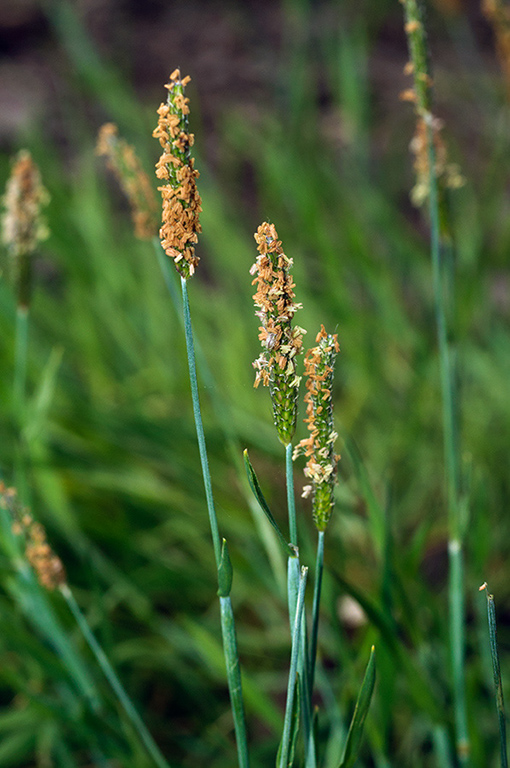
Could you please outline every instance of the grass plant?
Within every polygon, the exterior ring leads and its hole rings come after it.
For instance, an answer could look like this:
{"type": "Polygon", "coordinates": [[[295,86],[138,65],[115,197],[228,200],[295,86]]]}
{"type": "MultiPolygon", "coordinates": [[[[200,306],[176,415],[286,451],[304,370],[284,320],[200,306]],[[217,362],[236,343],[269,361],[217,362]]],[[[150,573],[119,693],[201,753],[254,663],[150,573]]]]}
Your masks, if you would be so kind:
{"type": "MultiPolygon", "coordinates": [[[[414,86],[403,93],[415,106],[416,129],[398,94],[405,81],[396,74],[404,60],[401,8],[382,2],[358,15],[353,7],[284,3],[280,20],[285,61],[274,62],[256,104],[226,109],[213,129],[220,151],[210,163],[205,91],[209,83],[196,73],[191,84],[174,71],[156,131],[163,152],[155,182],[149,168],[156,155],[151,133],[152,95],[141,106],[126,76],[98,53],[75,5],[61,0],[43,6],[71,86],[60,118],[73,163],[65,163],[48,121],[22,136],[50,198],[43,210],[49,236],[31,243],[30,264],[34,277],[28,312],[7,275],[13,252],[8,242],[0,282],[0,475],[4,480],[0,494],[0,767],[162,766],[360,768],[507,764],[503,685],[508,676],[507,584],[509,484],[506,471],[510,417],[506,384],[510,367],[507,294],[508,108],[499,69],[485,69],[493,42],[469,33],[470,14],[453,4],[448,16],[430,5],[430,27],[419,4],[404,0],[414,86]],[[494,605],[489,602],[490,649],[476,590],[483,573],[496,588],[501,615],[496,647],[494,605]],[[121,197],[93,153],[98,124],[107,118],[98,146],[124,192],[121,197]],[[463,158],[464,175],[448,157],[439,114],[446,114],[451,156],[463,158]],[[407,202],[414,162],[413,202],[429,209],[423,223],[407,202]],[[189,118],[196,131],[200,179],[192,162],[189,118]],[[254,280],[260,351],[250,305],[250,279],[254,280]],[[61,561],[67,566],[66,587],[43,582],[60,578],[61,561]],[[161,240],[158,221],[157,185],[161,186],[163,215],[161,240]],[[255,375],[270,391],[253,390],[252,361],[257,357],[255,375]],[[477,140],[466,134],[476,112],[477,140]],[[41,523],[60,558],[41,538],[41,523]],[[396,45],[390,60],[384,51],[388,38],[396,45]],[[471,69],[465,41],[479,64],[471,69]],[[198,110],[188,117],[188,92],[198,110]],[[336,332],[343,348],[336,364],[336,332]]],[[[486,6],[503,67],[504,11],[486,6]]],[[[0,154],[0,172],[6,181],[16,165],[0,154]]]]}

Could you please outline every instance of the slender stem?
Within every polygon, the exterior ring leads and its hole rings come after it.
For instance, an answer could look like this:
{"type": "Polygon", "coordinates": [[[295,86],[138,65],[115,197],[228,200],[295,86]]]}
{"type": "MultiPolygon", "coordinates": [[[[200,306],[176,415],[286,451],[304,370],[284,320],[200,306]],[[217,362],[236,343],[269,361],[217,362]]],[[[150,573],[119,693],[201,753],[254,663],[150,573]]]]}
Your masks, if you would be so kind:
{"type": "MultiPolygon", "coordinates": [[[[308,643],[306,621],[304,610],[301,617],[301,639],[299,655],[299,682],[301,694],[303,730],[303,735],[305,746],[305,768],[315,768],[315,749],[313,735],[311,702],[312,690],[308,660],[308,643]]],[[[297,545],[297,530],[292,453],[292,447],[290,443],[286,447],[286,480],[290,543],[297,545]]],[[[292,635],[295,628],[291,619],[296,615],[300,578],[300,565],[298,557],[288,558],[288,596],[289,616],[292,635]]]]}
{"type": "Polygon", "coordinates": [[[181,282],[183,302],[184,324],[188,361],[193,407],[204,485],[216,563],[217,568],[219,568],[221,556],[221,545],[213,496],[211,479],[206,449],[205,438],[201,414],[198,390],[195,355],[189,303],[186,280],[181,277],[181,282]]]}
{"type": "Polygon", "coordinates": [[[171,768],[162,754],[121,683],[108,658],[93,634],[87,621],[68,586],[64,584],[59,588],[85,639],[130,721],[131,721],[147,751],[159,768],[171,768]]]}
{"type": "Polygon", "coordinates": [[[14,416],[19,432],[15,452],[15,482],[18,489],[18,493],[24,504],[29,504],[30,500],[28,495],[27,478],[27,447],[24,435],[24,430],[26,419],[26,390],[29,318],[29,308],[25,305],[18,305],[16,313],[15,336],[15,360],[13,390],[13,406],[14,416]]]}
{"type": "Polygon", "coordinates": [[[238,759],[240,768],[248,768],[249,764],[245,718],[240,669],[233,611],[230,597],[220,597],[221,623],[229,690],[238,750],[238,759]]]}
{"type": "Polygon", "coordinates": [[[489,635],[493,672],[500,737],[500,756],[502,768],[508,768],[506,726],[506,719],[501,675],[497,639],[497,629],[494,596],[488,593],[487,584],[485,584],[487,599],[487,606],[489,630],[489,635]]]}
{"type": "Polygon", "coordinates": [[[28,340],[28,326],[29,312],[28,307],[24,306],[18,305],[16,315],[15,340],[15,361],[14,384],[13,394],[14,404],[19,423],[21,424],[24,416],[24,411],[26,388],[27,356],[28,340]]]}
{"type": "Polygon", "coordinates": [[[311,691],[313,691],[317,650],[319,615],[324,559],[324,531],[318,531],[318,537],[316,559],[315,582],[314,589],[313,604],[309,667],[310,687],[311,691]]]}
{"type": "Polygon", "coordinates": [[[290,748],[292,722],[293,716],[296,681],[298,670],[299,651],[301,640],[301,628],[304,603],[304,595],[307,577],[307,567],[302,567],[301,572],[297,600],[295,616],[293,624],[291,658],[289,673],[286,704],[280,756],[279,768],[288,768],[288,764],[290,748]]]}
{"type": "MultiPolygon", "coordinates": [[[[193,337],[186,279],[181,277],[184,325],[193,407],[202,471],[216,564],[219,572],[221,560],[221,547],[212,489],[212,485],[206,449],[205,438],[200,408],[193,337]]],[[[247,741],[239,664],[235,634],[235,624],[230,599],[220,597],[220,608],[222,621],[223,643],[229,690],[233,713],[239,764],[241,768],[247,768],[248,764],[247,741]]]]}
{"type": "Polygon", "coordinates": [[[290,543],[297,546],[297,531],[296,512],[294,486],[293,473],[292,446],[290,442],[285,448],[286,454],[286,479],[289,529],[290,543]]]}
{"type": "MultiPolygon", "coordinates": [[[[199,340],[195,339],[195,352],[198,370],[204,383],[225,436],[226,443],[231,459],[237,471],[238,477],[259,534],[264,546],[274,574],[279,590],[283,594],[285,587],[285,573],[284,564],[278,544],[269,524],[259,506],[254,499],[248,484],[241,456],[242,451],[236,435],[230,410],[226,402],[219,394],[215,380],[202,349],[199,340]]],[[[177,283],[177,273],[171,261],[165,253],[158,238],[154,237],[153,244],[161,271],[179,320],[184,328],[184,318],[182,310],[182,299],[176,287],[177,283]]]]}
{"type": "Polygon", "coordinates": [[[469,763],[469,737],[468,733],[465,688],[465,643],[462,533],[459,504],[460,484],[457,437],[458,433],[454,397],[454,378],[448,342],[445,306],[445,290],[441,260],[440,220],[434,139],[430,118],[427,122],[430,194],[429,198],[431,229],[431,250],[440,369],[442,401],[443,434],[448,500],[449,541],[449,626],[456,732],[456,750],[460,764],[466,767],[469,763]]]}

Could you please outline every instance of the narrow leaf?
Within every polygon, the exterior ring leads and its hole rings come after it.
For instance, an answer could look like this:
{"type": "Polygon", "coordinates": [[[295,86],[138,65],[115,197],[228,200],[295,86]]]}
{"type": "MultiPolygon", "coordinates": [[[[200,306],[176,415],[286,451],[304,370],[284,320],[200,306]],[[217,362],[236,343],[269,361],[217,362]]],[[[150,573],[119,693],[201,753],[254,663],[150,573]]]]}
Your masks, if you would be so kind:
{"type": "Polygon", "coordinates": [[[358,697],[346,741],[343,758],[339,768],[352,768],[357,758],[361,743],[364,724],[369,708],[375,683],[375,649],[373,645],[362,685],[359,692],[358,697]]]}
{"type": "Polygon", "coordinates": [[[228,597],[230,594],[233,575],[233,570],[229,555],[226,539],[223,538],[222,545],[220,562],[218,570],[218,589],[217,593],[219,597],[228,597]]]}
{"type": "Polygon", "coordinates": [[[250,486],[261,508],[265,514],[268,520],[274,529],[285,552],[288,557],[296,557],[297,553],[295,548],[287,542],[270,510],[268,505],[264,497],[255,472],[248,456],[248,451],[244,450],[243,455],[247,474],[250,486]]]}

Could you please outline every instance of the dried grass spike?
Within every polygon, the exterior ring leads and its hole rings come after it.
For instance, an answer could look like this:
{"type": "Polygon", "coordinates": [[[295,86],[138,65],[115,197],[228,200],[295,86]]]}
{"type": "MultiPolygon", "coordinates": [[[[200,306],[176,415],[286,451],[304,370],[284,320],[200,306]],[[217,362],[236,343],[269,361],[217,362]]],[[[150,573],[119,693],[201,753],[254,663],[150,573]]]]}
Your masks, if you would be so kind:
{"type": "Polygon", "coordinates": [[[297,401],[300,379],[296,372],[295,359],[302,350],[304,330],[298,326],[292,326],[292,318],[301,305],[294,302],[294,284],[289,271],[293,262],[284,253],[274,225],[264,221],[254,236],[258,246],[259,256],[250,271],[252,275],[256,275],[252,282],[257,289],[253,297],[257,308],[256,315],[260,320],[259,337],[264,351],[253,364],[256,371],[255,388],[261,383],[270,388],[275,425],[281,442],[286,446],[290,443],[295,432],[297,415],[297,401]]]}
{"type": "Polygon", "coordinates": [[[188,76],[181,79],[180,70],[176,69],[171,75],[169,83],[165,85],[169,92],[166,105],[162,103],[158,109],[158,124],[152,135],[160,141],[163,152],[156,166],[156,177],[165,183],[158,188],[162,197],[162,225],[160,229],[160,238],[163,249],[173,260],[180,275],[186,279],[193,275],[199,259],[195,254],[195,248],[201,228],[199,218],[201,210],[201,199],[196,186],[196,180],[200,173],[195,169],[191,151],[195,138],[188,130],[189,100],[184,94],[184,88],[190,80],[188,76]]]}
{"type": "Polygon", "coordinates": [[[34,570],[41,586],[52,591],[66,583],[66,573],[61,560],[53,551],[47,541],[44,527],[40,523],[35,522],[27,510],[20,505],[15,488],[7,488],[4,483],[0,481],[0,506],[8,511],[12,519],[12,531],[16,537],[20,537],[24,540],[25,554],[28,561],[34,570]]]}
{"type": "Polygon", "coordinates": [[[135,236],[141,239],[151,239],[157,231],[157,203],[155,193],[138,157],[133,147],[123,139],[119,137],[117,126],[112,123],[107,123],[102,126],[99,132],[96,150],[97,155],[105,157],[108,167],[115,175],[130,204],[135,231],[135,236]]]}
{"type": "Polygon", "coordinates": [[[3,198],[4,212],[1,219],[2,229],[2,241],[7,247],[11,257],[9,271],[17,298],[18,306],[27,308],[30,302],[32,283],[32,259],[39,245],[48,235],[46,223],[41,213],[42,208],[49,202],[49,196],[42,184],[40,173],[29,152],[22,149],[14,160],[10,177],[7,183],[5,194],[3,198]]]}
{"type": "Polygon", "coordinates": [[[327,334],[323,325],[316,338],[317,345],[306,353],[305,360],[306,392],[305,399],[307,406],[305,422],[310,433],[309,437],[301,440],[294,450],[293,459],[302,454],[308,458],[304,471],[305,476],[311,481],[311,485],[305,486],[303,496],[307,497],[311,492],[313,500],[313,516],[316,527],[320,531],[325,530],[333,509],[334,499],[334,487],[336,483],[336,469],[339,456],[335,454],[334,445],[338,434],[334,431],[333,416],[332,391],[334,362],[339,349],[336,335],[327,334]]]}

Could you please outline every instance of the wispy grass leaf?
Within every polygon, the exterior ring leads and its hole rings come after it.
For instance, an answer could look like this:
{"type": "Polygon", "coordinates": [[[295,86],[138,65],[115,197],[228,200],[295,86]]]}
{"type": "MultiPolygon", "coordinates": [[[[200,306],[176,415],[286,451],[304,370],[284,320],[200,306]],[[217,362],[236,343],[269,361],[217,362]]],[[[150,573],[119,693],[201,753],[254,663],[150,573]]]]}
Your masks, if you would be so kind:
{"type": "Polygon", "coordinates": [[[296,557],[296,551],[287,541],[281,531],[264,497],[257,477],[249,458],[247,449],[243,453],[245,465],[250,486],[261,508],[265,514],[268,520],[274,529],[285,552],[288,557],[296,557]]]}
{"type": "Polygon", "coordinates": [[[360,689],[353,716],[351,722],[345,746],[344,755],[339,768],[352,768],[357,758],[361,743],[365,721],[370,705],[375,683],[376,672],[375,661],[375,649],[372,645],[371,653],[361,688],[360,689]]]}

